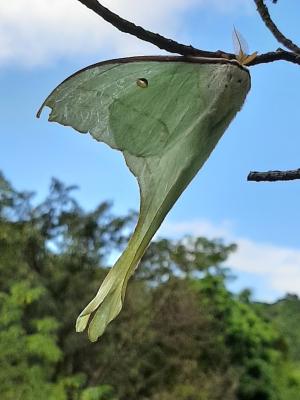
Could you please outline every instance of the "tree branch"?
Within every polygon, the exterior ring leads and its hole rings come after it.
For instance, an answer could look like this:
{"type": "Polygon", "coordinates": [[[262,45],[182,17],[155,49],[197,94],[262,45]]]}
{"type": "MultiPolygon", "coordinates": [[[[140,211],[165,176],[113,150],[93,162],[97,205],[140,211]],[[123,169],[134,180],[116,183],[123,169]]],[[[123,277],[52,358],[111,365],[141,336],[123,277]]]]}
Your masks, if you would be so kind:
{"type": "Polygon", "coordinates": [[[269,181],[267,182],[282,181],[286,181],[300,179],[300,169],[295,169],[297,170],[277,171],[258,172],[254,171],[250,172],[247,178],[248,181],[262,182],[269,181]]]}
{"type": "Polygon", "coordinates": [[[135,25],[135,24],[120,17],[119,16],[100,4],[97,0],[77,0],[79,1],[98,15],[121,31],[132,35],[140,39],[151,43],[158,47],[171,53],[176,53],[185,56],[197,56],[215,58],[222,58],[222,56],[226,56],[226,58],[235,58],[235,54],[224,54],[220,51],[214,52],[197,49],[192,46],[183,45],[171,39],[166,38],[159,34],[146,30],[140,26],[135,25]]]}
{"type": "MultiPolygon", "coordinates": [[[[171,53],[179,54],[185,56],[197,56],[213,58],[237,59],[235,54],[219,50],[214,52],[198,49],[192,46],[188,46],[177,42],[171,39],[166,38],[161,35],[154,33],[132,23],[120,17],[103,6],[96,0],[77,0],[93,11],[98,15],[121,31],[133,35],[140,39],[148,42],[158,47],[171,53]]],[[[250,66],[282,60],[294,63],[300,65],[300,55],[280,49],[276,51],[258,55],[252,62],[248,64],[250,66]]]]}
{"type": "Polygon", "coordinates": [[[267,27],[271,32],[276,39],[287,48],[293,52],[294,52],[300,55],[300,48],[289,39],[280,31],[279,30],[276,25],[271,18],[268,9],[263,0],[254,0],[256,4],[257,8],[257,10],[259,13],[263,21],[267,27]]]}
{"type": "Polygon", "coordinates": [[[300,65],[300,55],[296,53],[284,50],[285,49],[278,48],[275,52],[270,52],[258,55],[257,56],[254,60],[250,62],[247,66],[252,66],[260,64],[268,63],[276,61],[285,61],[300,65]]]}

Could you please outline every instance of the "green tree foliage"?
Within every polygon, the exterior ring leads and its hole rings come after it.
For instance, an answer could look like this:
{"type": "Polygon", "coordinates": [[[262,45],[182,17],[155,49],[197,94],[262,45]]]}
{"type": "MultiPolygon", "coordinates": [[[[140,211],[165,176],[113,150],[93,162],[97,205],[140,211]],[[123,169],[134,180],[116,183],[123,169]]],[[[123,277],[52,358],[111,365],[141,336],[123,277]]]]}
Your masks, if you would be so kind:
{"type": "Polygon", "coordinates": [[[299,299],[291,296],[274,305],[253,304],[250,292],[244,291],[238,296],[231,294],[225,286],[230,273],[222,264],[236,247],[203,238],[185,238],[179,241],[159,240],[151,244],[129,286],[123,310],[98,343],[91,344],[84,335],[76,334],[74,330],[75,319],[82,307],[95,293],[106,272],[109,261],[126,243],[129,228],[134,216],[114,217],[108,203],[102,203],[94,210],[86,212],[78,205],[72,194],[73,187],[66,187],[59,181],[53,179],[47,199],[36,205],[32,193],[18,192],[1,176],[0,185],[0,380],[1,400],[36,400],[44,398],[52,400],[274,400],[296,400],[300,389],[300,363],[297,328],[299,320],[299,299]]]}
{"type": "Polygon", "coordinates": [[[281,345],[286,354],[284,366],[284,373],[279,374],[279,378],[281,382],[280,389],[283,400],[291,400],[299,398],[300,388],[300,298],[296,295],[288,294],[284,297],[273,304],[257,304],[257,307],[265,318],[272,323],[275,329],[281,333],[285,340],[281,345]]]}

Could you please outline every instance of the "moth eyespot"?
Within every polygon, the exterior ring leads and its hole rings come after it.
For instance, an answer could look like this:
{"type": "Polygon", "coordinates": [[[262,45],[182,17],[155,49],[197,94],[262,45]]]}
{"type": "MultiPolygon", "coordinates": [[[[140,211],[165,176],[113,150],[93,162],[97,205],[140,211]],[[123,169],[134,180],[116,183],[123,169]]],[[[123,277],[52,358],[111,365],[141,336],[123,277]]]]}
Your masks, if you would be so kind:
{"type": "Polygon", "coordinates": [[[138,78],[136,82],[139,87],[143,88],[147,88],[148,86],[148,80],[145,78],[138,78]]]}

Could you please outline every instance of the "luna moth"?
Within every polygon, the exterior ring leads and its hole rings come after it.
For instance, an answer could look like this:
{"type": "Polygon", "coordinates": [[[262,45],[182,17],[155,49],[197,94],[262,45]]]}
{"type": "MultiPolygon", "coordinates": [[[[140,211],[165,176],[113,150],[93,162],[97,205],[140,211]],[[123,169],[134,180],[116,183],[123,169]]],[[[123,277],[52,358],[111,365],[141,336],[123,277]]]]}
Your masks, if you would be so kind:
{"type": "Polygon", "coordinates": [[[247,69],[235,60],[172,56],[146,56],[111,60],[92,65],[74,74],[59,85],[47,98],[38,113],[38,117],[43,107],[48,106],[51,110],[48,120],[72,127],[82,133],[89,133],[94,139],[122,152],[128,167],[138,181],[140,192],[140,211],[137,224],[127,247],[105,278],[96,295],[80,314],[76,323],[76,331],[83,332],[88,325],[88,335],[91,341],[96,341],[103,333],[108,324],[118,315],[122,307],[128,280],[137,267],[149,244],[170,209],[207,159],[228,126],[243,104],[250,87],[250,75],[247,69]]]}

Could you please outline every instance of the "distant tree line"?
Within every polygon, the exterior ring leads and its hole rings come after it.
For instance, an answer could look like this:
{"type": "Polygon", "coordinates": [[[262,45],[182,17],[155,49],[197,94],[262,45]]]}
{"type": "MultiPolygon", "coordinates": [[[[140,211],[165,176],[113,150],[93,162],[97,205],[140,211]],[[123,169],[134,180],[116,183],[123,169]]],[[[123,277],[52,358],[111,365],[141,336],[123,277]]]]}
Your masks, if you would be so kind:
{"type": "Polygon", "coordinates": [[[0,181],[0,389],[2,400],[36,400],[40,399],[61,400],[297,400],[300,392],[300,302],[297,296],[289,296],[272,305],[255,303],[251,299],[251,294],[247,289],[235,296],[225,287],[231,273],[222,264],[236,247],[200,237],[186,237],[179,241],[161,240],[152,243],[130,285],[123,311],[98,343],[92,345],[85,335],[75,333],[74,322],[78,313],[95,293],[106,272],[111,256],[122,249],[127,239],[135,215],[118,217],[112,214],[110,203],[103,203],[90,212],[82,209],[72,194],[74,187],[67,187],[57,180],[53,180],[47,198],[39,204],[35,203],[33,193],[16,191],[2,175],[0,181]]]}

